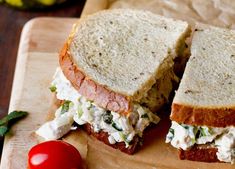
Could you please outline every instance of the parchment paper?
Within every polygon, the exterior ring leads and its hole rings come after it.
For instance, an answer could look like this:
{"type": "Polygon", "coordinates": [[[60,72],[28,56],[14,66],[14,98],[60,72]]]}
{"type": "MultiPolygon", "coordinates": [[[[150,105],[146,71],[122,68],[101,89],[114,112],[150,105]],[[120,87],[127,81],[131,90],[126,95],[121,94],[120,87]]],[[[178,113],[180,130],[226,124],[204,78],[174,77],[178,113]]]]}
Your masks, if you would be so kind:
{"type": "Polygon", "coordinates": [[[88,0],[82,14],[84,15],[91,14],[98,11],[102,9],[125,8],[132,8],[148,10],[154,13],[159,14],[164,16],[187,21],[193,25],[196,22],[200,22],[222,27],[226,27],[228,28],[235,29],[235,0],[88,0]]]}
{"type": "Polygon", "coordinates": [[[108,7],[111,8],[131,8],[144,9],[149,10],[155,13],[169,17],[177,19],[181,19],[190,22],[192,25],[196,22],[200,22],[218,26],[230,28],[235,29],[235,0],[118,0],[116,1],[111,1],[108,7]]]}
{"type": "MultiPolygon", "coordinates": [[[[169,112],[164,112],[161,122],[156,126],[149,129],[144,137],[144,144],[140,150],[135,155],[127,155],[106,145],[92,137],[89,136],[81,130],[71,132],[65,137],[63,139],[72,144],[81,152],[86,168],[93,169],[212,169],[234,169],[235,165],[233,165],[222,163],[210,163],[186,161],[178,160],[177,150],[170,145],[165,143],[165,137],[168,131],[170,125],[169,116],[169,112]]],[[[155,13],[169,17],[186,20],[192,24],[199,22],[235,29],[235,1],[231,0],[99,0],[88,0],[83,12],[83,16],[90,14],[103,9],[114,8],[133,8],[149,10],[155,13]]],[[[54,113],[55,109],[51,109],[50,112],[54,113]]]]}

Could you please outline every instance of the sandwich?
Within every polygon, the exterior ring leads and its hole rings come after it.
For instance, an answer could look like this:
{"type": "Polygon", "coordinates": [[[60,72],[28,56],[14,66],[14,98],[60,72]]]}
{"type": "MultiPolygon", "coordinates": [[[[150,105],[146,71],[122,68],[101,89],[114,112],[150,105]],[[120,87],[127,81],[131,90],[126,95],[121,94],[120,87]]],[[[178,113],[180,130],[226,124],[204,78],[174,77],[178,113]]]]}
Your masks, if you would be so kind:
{"type": "Polygon", "coordinates": [[[151,12],[127,9],[117,9],[104,11],[82,18],[75,24],[69,37],[60,53],[59,58],[60,67],[56,71],[50,89],[56,94],[56,98],[62,103],[55,113],[55,119],[46,123],[39,128],[36,133],[47,140],[58,139],[70,131],[74,124],[81,127],[89,134],[108,145],[129,154],[133,154],[137,149],[141,143],[144,130],[151,124],[157,124],[160,119],[156,113],[161,110],[162,106],[168,102],[169,96],[173,88],[173,84],[179,80],[174,73],[174,62],[176,58],[180,57],[184,50],[186,37],[190,35],[190,29],[188,24],[182,21],[178,21],[153,14],[151,12]]]}
{"type": "Polygon", "coordinates": [[[166,142],[179,149],[179,158],[196,161],[213,162],[228,162],[233,163],[235,159],[235,31],[201,24],[197,24],[195,30],[192,41],[191,54],[178,89],[173,100],[170,119],[173,121],[166,138],[166,142]]]}

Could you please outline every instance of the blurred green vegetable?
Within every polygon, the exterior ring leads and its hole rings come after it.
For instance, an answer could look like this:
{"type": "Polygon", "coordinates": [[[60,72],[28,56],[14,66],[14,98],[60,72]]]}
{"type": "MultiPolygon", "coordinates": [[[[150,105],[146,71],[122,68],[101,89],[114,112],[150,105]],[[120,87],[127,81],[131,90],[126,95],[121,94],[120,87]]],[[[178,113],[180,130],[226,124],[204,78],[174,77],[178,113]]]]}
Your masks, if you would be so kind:
{"type": "Polygon", "coordinates": [[[52,91],[50,92],[56,92],[56,88],[57,90],[56,86],[53,85],[48,88],[52,91]]]}
{"type": "Polygon", "coordinates": [[[24,111],[14,111],[8,114],[8,115],[1,119],[0,120],[0,136],[4,136],[8,131],[11,125],[11,122],[13,122],[19,119],[28,115],[28,113],[24,111]]]}
{"type": "Polygon", "coordinates": [[[0,0],[0,3],[6,3],[7,5],[21,9],[31,9],[44,8],[57,4],[59,4],[66,1],[67,0],[0,0]]]}

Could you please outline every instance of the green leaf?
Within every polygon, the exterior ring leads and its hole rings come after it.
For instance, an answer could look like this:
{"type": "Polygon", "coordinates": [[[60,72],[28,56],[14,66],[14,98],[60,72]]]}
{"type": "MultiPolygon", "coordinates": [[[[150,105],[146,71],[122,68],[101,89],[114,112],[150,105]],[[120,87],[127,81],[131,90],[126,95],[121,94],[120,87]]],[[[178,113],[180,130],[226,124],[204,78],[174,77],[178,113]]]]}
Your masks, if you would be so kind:
{"type": "Polygon", "coordinates": [[[9,121],[14,119],[23,117],[29,114],[27,113],[29,112],[23,111],[14,111],[10,113],[10,115],[9,113],[7,117],[9,121]]]}
{"type": "Polygon", "coordinates": [[[0,120],[0,126],[6,125],[5,126],[9,123],[9,121],[15,120],[13,119],[16,119],[26,116],[28,113],[24,111],[14,111],[10,113],[7,115],[7,116],[0,120]]]}
{"type": "Polygon", "coordinates": [[[0,126],[0,136],[2,137],[7,133],[8,129],[8,127],[4,126],[0,126]]]}
{"type": "Polygon", "coordinates": [[[28,113],[24,111],[14,111],[10,113],[6,116],[0,120],[0,136],[2,136],[3,137],[8,131],[10,127],[9,121],[10,122],[11,122],[15,120],[23,117],[27,115],[28,113]]]}
{"type": "Polygon", "coordinates": [[[3,118],[0,120],[0,126],[5,125],[7,125],[9,120],[8,120],[7,116],[3,118]]]}
{"type": "Polygon", "coordinates": [[[127,135],[126,135],[121,132],[119,132],[120,137],[124,140],[125,143],[129,145],[129,143],[132,141],[127,139],[127,135]]]}

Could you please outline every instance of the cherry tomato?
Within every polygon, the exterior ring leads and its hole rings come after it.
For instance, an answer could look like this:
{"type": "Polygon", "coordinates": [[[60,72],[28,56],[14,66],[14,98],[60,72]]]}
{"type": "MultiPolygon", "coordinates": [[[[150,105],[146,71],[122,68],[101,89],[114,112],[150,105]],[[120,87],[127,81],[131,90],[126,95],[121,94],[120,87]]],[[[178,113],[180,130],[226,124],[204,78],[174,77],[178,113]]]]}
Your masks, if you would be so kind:
{"type": "Polygon", "coordinates": [[[82,160],[79,152],[76,148],[69,144],[63,141],[48,141],[39,144],[31,148],[31,149],[28,154],[28,161],[29,169],[82,169],[82,160]]]}

